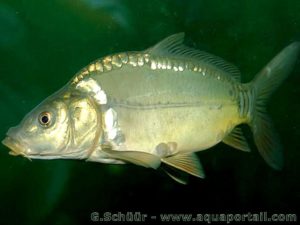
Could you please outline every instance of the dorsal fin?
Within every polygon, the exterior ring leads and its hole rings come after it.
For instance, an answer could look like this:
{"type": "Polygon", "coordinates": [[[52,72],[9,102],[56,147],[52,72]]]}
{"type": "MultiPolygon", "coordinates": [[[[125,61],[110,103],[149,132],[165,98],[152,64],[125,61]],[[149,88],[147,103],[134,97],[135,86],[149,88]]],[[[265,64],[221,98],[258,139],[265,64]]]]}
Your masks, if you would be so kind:
{"type": "Polygon", "coordinates": [[[175,56],[181,58],[187,59],[188,58],[203,62],[214,66],[219,69],[224,71],[232,75],[236,79],[234,80],[240,81],[240,72],[238,68],[230,63],[227,62],[221,58],[206,52],[197,50],[186,46],[183,44],[184,38],[184,33],[179,33],[170,36],[161,41],[151,48],[150,48],[145,51],[152,55],[167,56],[175,56]]]}

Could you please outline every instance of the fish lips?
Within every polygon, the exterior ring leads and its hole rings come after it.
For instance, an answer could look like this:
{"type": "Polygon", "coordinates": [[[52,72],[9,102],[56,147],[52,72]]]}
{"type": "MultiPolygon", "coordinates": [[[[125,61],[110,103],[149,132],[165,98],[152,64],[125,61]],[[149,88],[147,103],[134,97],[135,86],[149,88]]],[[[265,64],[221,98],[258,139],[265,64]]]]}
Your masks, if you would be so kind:
{"type": "Polygon", "coordinates": [[[23,150],[23,148],[20,143],[16,140],[8,136],[2,141],[2,144],[9,148],[11,151],[10,150],[9,154],[15,156],[20,155],[24,155],[23,150]]]}
{"type": "Polygon", "coordinates": [[[19,139],[17,133],[18,135],[18,128],[16,127],[11,127],[8,131],[4,140],[2,140],[2,144],[9,148],[11,150],[9,153],[9,154],[14,156],[21,155],[26,156],[26,153],[27,149],[24,145],[24,143],[21,144],[18,140],[19,139]]]}

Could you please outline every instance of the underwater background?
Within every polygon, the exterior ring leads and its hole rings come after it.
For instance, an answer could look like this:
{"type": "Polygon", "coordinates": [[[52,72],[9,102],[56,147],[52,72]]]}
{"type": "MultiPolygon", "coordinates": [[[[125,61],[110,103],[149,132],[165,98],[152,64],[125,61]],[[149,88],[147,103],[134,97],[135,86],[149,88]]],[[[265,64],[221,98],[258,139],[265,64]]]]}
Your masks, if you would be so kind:
{"type": "MultiPolygon", "coordinates": [[[[229,1],[219,0],[55,0],[48,1],[31,0],[0,0],[0,139],[3,139],[8,128],[18,124],[25,114],[48,96],[63,86],[80,69],[96,58],[117,52],[146,49],[169,35],[180,32],[186,32],[186,43],[190,46],[206,51],[221,57],[240,68],[243,82],[249,82],[258,71],[280,51],[292,41],[300,40],[300,1],[296,0],[229,1]]],[[[251,133],[247,132],[253,152],[247,153],[232,148],[221,143],[207,151],[203,151],[198,153],[206,173],[206,179],[190,178],[189,185],[179,185],[162,172],[131,165],[109,165],[72,160],[29,160],[22,157],[9,156],[7,147],[0,145],[0,224],[96,224],[90,220],[91,212],[138,212],[155,215],[162,213],[241,213],[267,211],[271,213],[299,213],[300,205],[300,100],[300,58],[291,75],[273,96],[268,105],[268,112],[272,117],[284,147],[285,167],[281,172],[275,171],[264,162],[251,141],[251,133]]]]}

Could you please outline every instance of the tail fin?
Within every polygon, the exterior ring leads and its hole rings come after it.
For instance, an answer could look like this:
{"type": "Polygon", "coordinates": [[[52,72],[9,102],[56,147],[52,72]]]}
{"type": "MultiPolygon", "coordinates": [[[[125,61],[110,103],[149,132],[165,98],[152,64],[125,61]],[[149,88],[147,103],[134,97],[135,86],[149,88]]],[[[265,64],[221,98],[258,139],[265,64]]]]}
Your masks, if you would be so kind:
{"type": "Polygon", "coordinates": [[[275,131],[274,131],[272,123],[266,112],[265,108],[267,101],[271,95],[276,89],[288,76],[292,70],[297,58],[300,47],[300,42],[294,42],[285,48],[257,74],[252,84],[252,92],[254,95],[254,107],[253,114],[249,121],[253,134],[255,143],[260,153],[266,162],[274,169],[279,170],[283,168],[283,156],[282,147],[275,131]]]}

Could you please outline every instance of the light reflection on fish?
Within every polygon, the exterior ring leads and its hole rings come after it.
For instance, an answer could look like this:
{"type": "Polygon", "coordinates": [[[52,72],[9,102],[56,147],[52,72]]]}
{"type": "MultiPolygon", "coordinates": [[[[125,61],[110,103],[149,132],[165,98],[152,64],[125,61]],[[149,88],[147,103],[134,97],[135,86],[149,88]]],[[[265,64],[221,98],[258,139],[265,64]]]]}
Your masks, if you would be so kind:
{"type": "Polygon", "coordinates": [[[151,48],[140,52],[128,52],[110,55],[93,62],[83,69],[63,88],[45,100],[28,114],[17,127],[10,128],[2,144],[10,148],[13,155],[22,155],[29,158],[50,159],[64,158],[79,159],[104,163],[123,163],[127,162],[155,169],[162,166],[171,177],[182,183],[186,183],[185,176],[179,175],[178,170],[203,178],[204,172],[195,152],[207,149],[222,141],[227,144],[243,151],[250,151],[241,129],[237,126],[244,123],[251,127],[255,143],[261,155],[270,166],[279,170],[283,165],[282,148],[265,111],[265,104],[272,93],[289,74],[297,59],[300,44],[296,42],[289,45],[258,73],[252,82],[243,84],[240,81],[240,72],[236,67],[213,55],[187,47],[183,45],[184,34],[180,33],[168,37],[151,48]]]}

